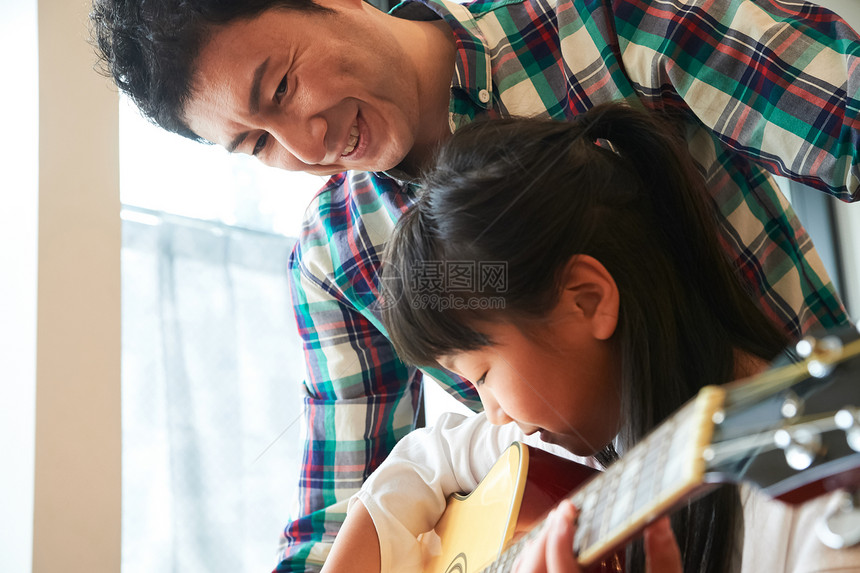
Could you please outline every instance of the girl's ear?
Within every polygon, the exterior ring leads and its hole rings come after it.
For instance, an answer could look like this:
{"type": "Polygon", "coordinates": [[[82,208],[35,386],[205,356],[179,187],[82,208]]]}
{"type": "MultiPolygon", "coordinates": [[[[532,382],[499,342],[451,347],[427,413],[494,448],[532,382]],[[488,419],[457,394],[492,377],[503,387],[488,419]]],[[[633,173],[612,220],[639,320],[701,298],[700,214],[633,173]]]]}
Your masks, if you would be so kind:
{"type": "Polygon", "coordinates": [[[617,328],[620,300],[617,284],[612,276],[602,263],[588,255],[574,255],[567,263],[563,279],[564,291],[561,299],[588,323],[594,337],[600,340],[607,340],[612,336],[617,328]]]}

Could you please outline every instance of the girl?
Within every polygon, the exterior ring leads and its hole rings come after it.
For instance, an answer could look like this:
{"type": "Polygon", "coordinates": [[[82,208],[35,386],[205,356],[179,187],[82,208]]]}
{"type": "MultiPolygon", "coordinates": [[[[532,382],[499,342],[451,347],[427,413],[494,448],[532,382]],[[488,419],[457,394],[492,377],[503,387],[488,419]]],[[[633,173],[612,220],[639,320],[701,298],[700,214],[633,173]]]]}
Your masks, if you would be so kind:
{"type": "MultiPolygon", "coordinates": [[[[410,435],[363,487],[332,552],[331,569],[345,555],[350,555],[350,571],[358,570],[354,541],[366,525],[380,542],[358,544],[370,554],[371,570],[408,570],[408,562],[418,565],[414,536],[431,528],[442,512],[447,494],[471,490],[511,439],[529,440],[607,465],[707,385],[720,384],[757,373],[786,347],[787,339],[755,305],[725,254],[703,178],[672,128],[650,115],[619,104],[595,107],[573,123],[530,120],[493,121],[460,129],[442,150],[434,170],[425,178],[423,196],[399,224],[387,250],[383,276],[386,326],[401,358],[420,366],[442,366],[472,381],[482,399],[484,414],[471,419],[445,417],[435,429],[410,435]]],[[[736,569],[743,544],[742,504],[736,487],[722,487],[672,515],[679,556],[665,522],[654,527],[648,548],[660,571],[682,570],[714,573],[736,569]]],[[[555,513],[560,526],[549,528],[533,547],[523,570],[577,570],[570,548],[575,510],[567,503],[555,513]]],[[[642,570],[645,557],[636,543],[628,552],[628,570],[642,570]]]]}

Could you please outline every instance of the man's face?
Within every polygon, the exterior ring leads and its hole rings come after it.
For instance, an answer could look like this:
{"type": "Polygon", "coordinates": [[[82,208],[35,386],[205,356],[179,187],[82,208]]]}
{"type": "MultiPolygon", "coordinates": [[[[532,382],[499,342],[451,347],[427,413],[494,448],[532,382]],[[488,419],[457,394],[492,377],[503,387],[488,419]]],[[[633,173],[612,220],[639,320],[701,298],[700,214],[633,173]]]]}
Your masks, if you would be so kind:
{"type": "Polygon", "coordinates": [[[271,9],[252,19],[235,21],[215,29],[199,55],[192,85],[192,96],[184,111],[189,125],[197,134],[234,152],[256,155],[266,165],[323,175],[349,170],[382,171],[396,166],[408,156],[420,131],[419,78],[393,35],[381,22],[386,16],[357,0],[321,0],[320,4],[334,12],[307,12],[271,9]]]}

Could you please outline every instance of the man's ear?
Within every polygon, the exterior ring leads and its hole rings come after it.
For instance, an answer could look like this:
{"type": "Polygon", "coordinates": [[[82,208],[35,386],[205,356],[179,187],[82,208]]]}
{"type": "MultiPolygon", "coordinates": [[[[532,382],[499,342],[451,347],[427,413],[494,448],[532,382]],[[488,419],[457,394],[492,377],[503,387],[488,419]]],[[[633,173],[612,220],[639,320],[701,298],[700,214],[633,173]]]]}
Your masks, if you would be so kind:
{"type": "Polygon", "coordinates": [[[562,300],[570,309],[579,314],[587,321],[595,338],[606,341],[613,335],[617,327],[620,299],[617,284],[612,276],[602,263],[588,255],[574,255],[568,262],[564,271],[562,300]]]}

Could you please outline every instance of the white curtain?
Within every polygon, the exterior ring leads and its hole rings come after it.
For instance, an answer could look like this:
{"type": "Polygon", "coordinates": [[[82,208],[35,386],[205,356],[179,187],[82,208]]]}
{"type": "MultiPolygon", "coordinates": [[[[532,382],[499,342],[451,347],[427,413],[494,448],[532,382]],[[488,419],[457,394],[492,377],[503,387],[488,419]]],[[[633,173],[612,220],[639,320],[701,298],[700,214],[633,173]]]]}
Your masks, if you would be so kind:
{"type": "Polygon", "coordinates": [[[274,568],[278,534],[287,520],[297,477],[301,438],[301,382],[304,377],[304,366],[290,302],[286,273],[287,259],[295,239],[129,208],[124,210],[122,264],[123,522],[122,573],[205,571],[209,573],[265,572],[274,568]]]}

